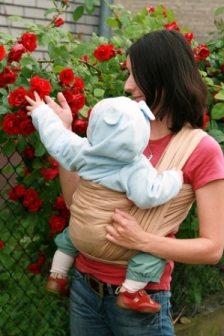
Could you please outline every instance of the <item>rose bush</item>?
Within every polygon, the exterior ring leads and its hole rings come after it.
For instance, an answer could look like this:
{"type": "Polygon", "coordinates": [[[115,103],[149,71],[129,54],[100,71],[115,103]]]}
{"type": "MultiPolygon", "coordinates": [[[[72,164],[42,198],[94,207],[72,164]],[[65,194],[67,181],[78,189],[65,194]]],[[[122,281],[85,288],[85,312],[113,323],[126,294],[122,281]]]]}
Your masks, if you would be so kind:
{"type": "MultiPolygon", "coordinates": [[[[1,239],[0,243],[1,259],[4,269],[13,271],[13,286],[7,282],[8,274],[4,270],[0,275],[0,282],[4,283],[4,289],[6,293],[14,292],[14,298],[18,300],[18,315],[11,326],[7,324],[9,335],[20,335],[15,321],[19,320],[27,302],[32,302],[31,316],[35,316],[34,322],[29,327],[30,335],[34,335],[37,325],[41,331],[39,334],[54,335],[55,328],[64,336],[68,319],[61,318],[64,313],[67,317],[66,305],[57,311],[58,301],[51,301],[47,296],[44,304],[41,299],[44,294],[45,283],[55,247],[53,238],[68,225],[69,215],[61,192],[58,174],[58,163],[50,157],[40,140],[39,136],[26,112],[27,103],[25,96],[33,96],[35,90],[43,98],[48,94],[56,100],[58,91],[63,92],[71,109],[73,117],[72,130],[80,135],[85,136],[89,115],[94,104],[103,98],[124,95],[124,85],[127,75],[125,67],[126,51],[133,41],[148,32],[158,29],[174,29],[182,32],[190,44],[202,76],[208,86],[209,94],[208,106],[205,112],[204,127],[223,147],[224,135],[224,88],[223,79],[224,73],[223,38],[219,37],[206,44],[199,45],[190,30],[181,30],[176,21],[172,11],[161,5],[155,7],[149,6],[143,9],[134,17],[120,5],[111,7],[113,15],[107,19],[107,23],[113,30],[113,35],[110,39],[93,34],[90,42],[75,40],[72,34],[63,29],[64,21],[59,17],[69,6],[69,2],[64,0],[58,5],[53,1],[54,7],[46,11],[45,16],[55,13],[46,27],[26,20],[18,16],[8,17],[12,21],[19,21],[25,25],[21,36],[14,37],[0,32],[0,143],[3,155],[9,159],[9,164],[1,170],[2,174],[17,176],[14,183],[2,191],[1,196],[4,202],[1,206],[0,219],[1,239]],[[47,56],[43,59],[36,59],[34,55],[38,47],[47,47],[47,56]],[[36,305],[41,312],[48,312],[50,322],[45,323],[35,310],[36,305]],[[9,158],[17,153],[17,163],[11,164],[9,158]],[[25,291],[25,299],[21,299],[25,291]],[[21,287],[17,288],[18,282],[21,287]]],[[[180,230],[179,236],[195,236],[197,232],[197,220],[194,207],[180,230]]],[[[7,296],[3,295],[4,308],[3,321],[7,321],[12,309],[7,296]]],[[[85,5],[87,12],[91,13],[94,9],[94,4],[99,6],[99,1],[89,0],[85,5]]],[[[84,6],[78,6],[73,15],[74,19],[78,20],[84,12],[84,6]]],[[[21,333],[26,332],[30,321],[30,315],[29,320],[20,327],[21,333]]]]}

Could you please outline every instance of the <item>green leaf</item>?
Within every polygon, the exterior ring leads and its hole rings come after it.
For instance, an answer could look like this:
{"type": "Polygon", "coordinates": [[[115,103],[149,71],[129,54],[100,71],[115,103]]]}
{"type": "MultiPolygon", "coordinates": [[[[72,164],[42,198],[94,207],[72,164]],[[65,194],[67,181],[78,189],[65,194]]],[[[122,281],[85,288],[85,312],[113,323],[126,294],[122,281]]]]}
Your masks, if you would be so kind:
{"type": "Polygon", "coordinates": [[[213,97],[220,100],[224,100],[224,91],[221,91],[221,90],[213,97]]]}
{"type": "Polygon", "coordinates": [[[80,111],[79,109],[79,114],[81,114],[81,116],[86,118],[88,114],[89,107],[85,105],[80,111]]]}
{"type": "Polygon", "coordinates": [[[10,139],[2,148],[2,152],[4,155],[5,156],[11,156],[15,151],[16,147],[14,141],[10,141],[10,139]]]}
{"type": "Polygon", "coordinates": [[[214,13],[215,17],[216,16],[223,12],[224,11],[224,7],[219,7],[221,8],[216,9],[214,13]]]}
{"type": "Polygon", "coordinates": [[[57,65],[53,67],[53,71],[56,73],[59,73],[66,67],[61,65],[57,65]]]}
{"type": "Polygon", "coordinates": [[[77,45],[75,47],[72,52],[73,56],[78,58],[85,55],[91,55],[93,52],[95,48],[94,45],[88,42],[84,42],[84,43],[77,45]]]}
{"type": "Polygon", "coordinates": [[[78,6],[73,13],[73,20],[76,21],[77,21],[83,16],[84,12],[84,6],[78,6]]]}
{"type": "Polygon", "coordinates": [[[51,37],[47,35],[43,35],[41,38],[41,41],[43,45],[44,46],[50,43],[51,39],[51,37]]]}
{"type": "Polygon", "coordinates": [[[100,6],[100,0],[93,0],[93,2],[96,6],[100,6]]]}
{"type": "Polygon", "coordinates": [[[0,92],[3,96],[7,96],[8,94],[6,90],[2,88],[0,88],[0,92]]]}
{"type": "Polygon", "coordinates": [[[25,66],[23,67],[22,67],[21,71],[24,77],[28,79],[29,78],[31,78],[32,74],[32,70],[29,68],[25,66]]]}
{"type": "Polygon", "coordinates": [[[150,31],[153,31],[155,29],[156,25],[156,19],[150,16],[147,16],[145,19],[145,21],[147,25],[150,29],[150,31]]]}
{"type": "Polygon", "coordinates": [[[35,155],[38,157],[44,155],[46,152],[46,150],[44,146],[41,142],[38,142],[35,147],[35,155]]]}
{"type": "Polygon", "coordinates": [[[220,103],[222,102],[215,104],[212,109],[211,113],[212,119],[218,120],[224,117],[224,103],[220,103]]]}
{"type": "Polygon", "coordinates": [[[2,106],[0,106],[0,114],[4,115],[5,114],[9,111],[8,110],[6,107],[2,106]]]}
{"type": "Polygon", "coordinates": [[[126,37],[127,37],[131,39],[135,39],[140,37],[144,32],[143,28],[141,26],[135,25],[131,25],[127,27],[124,32],[126,37]]]}
{"type": "Polygon", "coordinates": [[[35,158],[33,161],[33,168],[35,169],[39,169],[43,167],[43,163],[39,158],[35,158]]]}
{"type": "Polygon", "coordinates": [[[32,57],[26,56],[22,58],[20,62],[20,65],[24,66],[34,64],[36,64],[37,61],[32,57]]]}
{"type": "Polygon", "coordinates": [[[209,136],[210,135],[219,143],[220,143],[224,142],[224,133],[222,131],[214,129],[210,130],[209,130],[208,134],[209,132],[209,136]]]}
{"type": "Polygon", "coordinates": [[[89,13],[90,15],[90,11],[91,13],[93,9],[94,11],[94,5],[92,1],[93,0],[84,0],[85,7],[88,14],[89,13]]]}
{"type": "Polygon", "coordinates": [[[50,14],[54,12],[57,12],[57,10],[54,6],[54,8],[50,8],[48,9],[44,12],[44,16],[48,16],[46,15],[50,14]]]}
{"type": "Polygon", "coordinates": [[[21,17],[17,15],[11,15],[13,16],[9,16],[8,19],[10,21],[21,21],[25,20],[21,17]]]}
{"type": "Polygon", "coordinates": [[[105,90],[97,88],[93,90],[95,91],[93,92],[95,97],[100,98],[102,98],[104,94],[105,90]]]}
{"type": "Polygon", "coordinates": [[[108,18],[107,20],[106,18],[106,23],[109,27],[114,28],[115,27],[119,27],[119,24],[117,20],[116,19],[108,18]]]}
{"type": "Polygon", "coordinates": [[[69,59],[69,54],[67,49],[66,46],[62,45],[60,48],[60,55],[62,59],[69,59]]]}
{"type": "Polygon", "coordinates": [[[42,176],[39,170],[40,169],[36,170],[35,170],[23,180],[23,183],[28,186],[37,178],[42,176]]]}

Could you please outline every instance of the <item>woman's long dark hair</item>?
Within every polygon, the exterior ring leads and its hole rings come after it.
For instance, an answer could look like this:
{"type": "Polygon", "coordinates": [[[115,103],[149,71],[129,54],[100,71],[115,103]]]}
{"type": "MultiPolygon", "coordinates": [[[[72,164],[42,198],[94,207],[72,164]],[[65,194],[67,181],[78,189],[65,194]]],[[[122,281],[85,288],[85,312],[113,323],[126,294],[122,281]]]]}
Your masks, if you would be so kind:
{"type": "Polygon", "coordinates": [[[191,124],[193,128],[203,128],[204,110],[206,106],[207,98],[207,88],[201,77],[189,43],[181,33],[173,30],[161,30],[146,34],[130,46],[127,53],[130,58],[133,76],[137,85],[145,95],[147,104],[153,112],[159,106],[158,112],[156,115],[156,120],[162,120],[165,115],[171,116],[172,123],[171,130],[176,133],[187,123],[191,124]]]}

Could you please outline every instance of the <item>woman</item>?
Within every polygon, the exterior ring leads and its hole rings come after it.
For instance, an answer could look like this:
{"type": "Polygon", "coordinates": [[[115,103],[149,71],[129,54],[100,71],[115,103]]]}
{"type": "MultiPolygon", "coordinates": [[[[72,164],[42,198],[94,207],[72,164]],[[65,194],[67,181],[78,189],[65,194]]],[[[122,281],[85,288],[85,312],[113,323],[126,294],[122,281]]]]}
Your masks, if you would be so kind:
{"type": "MultiPolygon", "coordinates": [[[[164,273],[159,284],[149,284],[146,289],[153,299],[162,305],[162,311],[155,314],[146,315],[131,311],[123,311],[116,306],[116,300],[117,286],[121,285],[124,279],[126,268],[122,266],[110,265],[91,260],[80,253],[76,260],[76,265],[70,289],[71,323],[71,336],[89,336],[93,335],[106,336],[150,336],[172,336],[174,333],[169,311],[170,287],[171,275],[173,268],[173,261],[191,264],[216,264],[223,254],[224,230],[224,200],[223,196],[224,184],[224,174],[223,155],[219,146],[210,136],[205,136],[196,147],[183,167],[184,183],[192,186],[195,194],[197,204],[199,224],[199,238],[193,239],[174,239],[174,231],[164,238],[145,232],[139,225],[133,216],[116,210],[113,216],[113,226],[107,226],[107,239],[111,242],[127,248],[143,251],[164,259],[172,261],[167,262],[164,273]]],[[[201,78],[189,44],[181,34],[175,31],[164,31],[148,33],[132,45],[128,51],[127,62],[129,77],[125,85],[125,91],[129,92],[136,101],[145,100],[157,119],[151,122],[151,137],[145,153],[155,167],[174,136],[179,134],[186,124],[190,124],[192,129],[202,128],[207,96],[206,87],[201,78]]],[[[68,172],[61,168],[60,173],[61,184],[67,207],[71,206],[73,193],[76,189],[79,179],[76,173],[68,172]]],[[[58,113],[67,128],[71,128],[62,112],[67,109],[65,102],[61,99],[62,110],[58,109],[58,113]]],[[[183,145],[183,139],[179,146],[183,145]]]]}

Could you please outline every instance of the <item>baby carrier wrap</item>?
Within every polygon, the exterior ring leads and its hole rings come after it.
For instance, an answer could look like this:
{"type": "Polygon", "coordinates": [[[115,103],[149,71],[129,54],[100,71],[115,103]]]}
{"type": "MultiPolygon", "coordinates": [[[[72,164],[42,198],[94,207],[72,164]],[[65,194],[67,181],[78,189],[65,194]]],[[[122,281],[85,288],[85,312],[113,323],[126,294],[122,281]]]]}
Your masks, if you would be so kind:
{"type": "MultiPolygon", "coordinates": [[[[127,265],[127,260],[133,257],[138,251],[123,248],[106,240],[106,226],[112,223],[111,216],[115,208],[119,209],[126,212],[135,217],[138,222],[145,231],[161,236],[165,236],[179,226],[181,222],[185,219],[195,199],[195,194],[190,184],[184,184],[177,197],[160,206],[148,209],[140,209],[131,201],[127,198],[125,193],[114,191],[96,183],[80,179],[78,187],[73,196],[73,201],[71,207],[71,217],[69,225],[69,233],[71,241],[82,254],[94,260],[108,264],[127,265]]],[[[182,169],[185,163],[192,153],[200,141],[207,134],[199,129],[193,129],[188,125],[174,135],[161,158],[156,166],[159,173],[172,168],[182,169]]]]}

